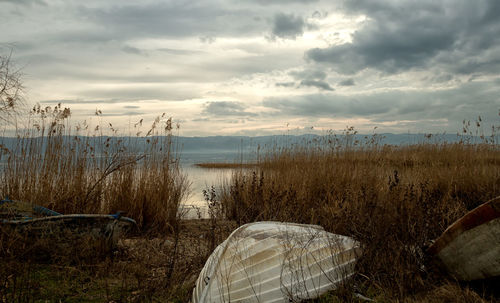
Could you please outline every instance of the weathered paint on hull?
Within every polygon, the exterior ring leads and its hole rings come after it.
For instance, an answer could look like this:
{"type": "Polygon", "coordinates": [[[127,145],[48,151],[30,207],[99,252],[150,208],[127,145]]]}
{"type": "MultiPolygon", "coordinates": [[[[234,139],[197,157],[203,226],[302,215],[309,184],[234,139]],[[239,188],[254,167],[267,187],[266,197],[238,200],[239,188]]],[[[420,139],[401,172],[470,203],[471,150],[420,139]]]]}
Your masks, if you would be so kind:
{"type": "Polygon", "coordinates": [[[483,204],[471,211],[451,225],[435,242],[429,249],[429,253],[438,257],[451,275],[460,280],[469,281],[483,279],[500,276],[500,199],[496,199],[483,204]]]}
{"type": "Polygon", "coordinates": [[[361,253],[359,243],[347,237],[328,233],[318,226],[273,222],[258,222],[245,225],[236,230],[220,245],[215,250],[207,261],[197,281],[192,300],[194,303],[201,302],[288,302],[314,298],[337,286],[353,275],[356,258],[361,253]]]}

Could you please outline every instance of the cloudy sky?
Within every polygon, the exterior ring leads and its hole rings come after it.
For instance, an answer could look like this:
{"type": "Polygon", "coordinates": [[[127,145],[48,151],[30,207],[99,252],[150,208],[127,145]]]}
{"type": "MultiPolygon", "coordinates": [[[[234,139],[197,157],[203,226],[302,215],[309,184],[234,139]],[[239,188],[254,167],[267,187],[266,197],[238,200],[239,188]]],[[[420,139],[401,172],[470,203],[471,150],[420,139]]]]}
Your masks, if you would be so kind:
{"type": "Polygon", "coordinates": [[[349,124],[366,133],[378,126],[378,132],[455,132],[461,130],[462,120],[482,118],[485,128],[500,121],[500,0],[424,0],[416,1],[394,0],[207,0],[203,1],[163,0],[0,0],[0,44],[3,55],[12,47],[15,64],[22,67],[27,99],[31,104],[54,105],[60,102],[72,109],[72,122],[87,120],[96,124],[95,110],[103,111],[102,121],[110,122],[126,134],[132,125],[141,119],[148,121],[164,112],[181,124],[181,134],[188,136],[281,134],[288,129],[298,132],[324,132],[329,129],[340,130],[349,124]]]}

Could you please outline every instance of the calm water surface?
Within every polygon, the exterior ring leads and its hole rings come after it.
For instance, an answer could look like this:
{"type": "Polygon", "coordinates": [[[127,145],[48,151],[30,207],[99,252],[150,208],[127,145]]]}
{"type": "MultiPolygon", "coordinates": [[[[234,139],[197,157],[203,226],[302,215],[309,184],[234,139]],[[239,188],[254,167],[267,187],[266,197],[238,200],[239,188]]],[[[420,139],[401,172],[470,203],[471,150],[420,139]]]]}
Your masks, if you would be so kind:
{"type": "Polygon", "coordinates": [[[183,172],[187,174],[188,178],[191,183],[191,193],[183,203],[183,210],[188,211],[187,218],[195,218],[198,216],[198,212],[203,217],[207,217],[207,203],[203,194],[203,190],[207,190],[212,186],[218,187],[225,181],[229,180],[234,169],[209,169],[197,167],[192,164],[188,166],[183,164],[183,172]]]}
{"type": "MultiPolygon", "coordinates": [[[[203,194],[203,190],[207,190],[212,186],[218,187],[230,179],[234,169],[210,169],[197,167],[195,163],[234,163],[242,160],[242,154],[236,151],[216,151],[218,152],[183,153],[181,157],[181,163],[182,169],[191,183],[191,193],[183,203],[182,211],[187,211],[186,218],[195,218],[201,215],[201,217],[207,217],[207,203],[203,194]]],[[[244,156],[243,161],[248,161],[250,157],[244,156]]]]}

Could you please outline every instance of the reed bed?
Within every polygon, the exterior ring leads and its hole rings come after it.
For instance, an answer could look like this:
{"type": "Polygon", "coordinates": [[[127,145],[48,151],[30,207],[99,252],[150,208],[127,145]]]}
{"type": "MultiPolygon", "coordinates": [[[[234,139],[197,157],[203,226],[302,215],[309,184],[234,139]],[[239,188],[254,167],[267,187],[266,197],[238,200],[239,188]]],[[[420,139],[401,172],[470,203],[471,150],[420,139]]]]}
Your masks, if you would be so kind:
{"type": "Polygon", "coordinates": [[[372,138],[363,143],[352,141],[347,133],[341,141],[326,137],[319,141],[287,147],[276,147],[260,158],[257,169],[235,171],[231,180],[220,188],[220,211],[225,218],[236,221],[239,225],[254,221],[271,220],[321,225],[328,231],[350,236],[362,243],[364,252],[358,263],[357,283],[368,293],[372,293],[387,300],[403,300],[422,292],[431,291],[446,282],[446,274],[438,270],[427,257],[425,250],[449,225],[468,211],[484,202],[500,195],[500,148],[494,143],[470,144],[425,143],[409,146],[385,146],[378,144],[379,140],[372,138]]]}
{"type": "MultiPolygon", "coordinates": [[[[0,302],[86,300],[94,302],[131,300],[136,302],[151,301],[153,297],[172,298],[180,296],[185,300],[189,294],[184,281],[193,275],[193,267],[200,263],[199,256],[192,254],[190,235],[181,236],[181,216],[179,205],[188,192],[190,183],[180,169],[178,147],[173,133],[177,127],[164,115],[157,117],[147,132],[141,136],[142,120],[133,126],[137,136],[120,137],[112,124],[103,124],[100,111],[96,111],[97,126],[84,122],[75,127],[71,127],[69,109],[58,105],[54,108],[35,106],[29,115],[28,128],[19,129],[15,138],[5,138],[0,143],[0,197],[24,202],[15,205],[40,205],[64,214],[78,213],[103,214],[113,214],[120,211],[137,221],[139,229],[135,232],[136,240],[120,243],[117,251],[111,251],[93,238],[77,235],[54,240],[33,239],[0,226],[0,302]]],[[[200,252],[207,247],[199,238],[200,252]]]]}
{"type": "MultiPolygon", "coordinates": [[[[495,301],[488,288],[483,291],[453,281],[426,257],[425,250],[450,224],[474,207],[500,194],[500,149],[496,140],[463,137],[462,143],[450,144],[431,141],[409,146],[387,146],[381,144],[381,137],[374,135],[360,143],[351,127],[341,136],[327,136],[299,144],[275,147],[266,152],[259,151],[257,163],[208,164],[208,168],[233,168],[235,174],[220,188],[208,188],[204,193],[210,218],[206,220],[183,221],[179,206],[190,185],[179,166],[179,150],[173,132],[172,120],[161,116],[155,120],[144,137],[139,137],[142,121],[133,126],[138,136],[119,137],[112,125],[101,123],[101,113],[97,111],[98,125],[81,124],[75,128],[69,127],[70,110],[59,105],[54,108],[35,107],[30,114],[30,128],[19,133],[13,144],[1,143],[0,161],[6,164],[0,172],[0,196],[41,205],[62,213],[113,213],[120,211],[136,220],[142,232],[120,243],[118,250],[98,258],[98,248],[81,243],[45,262],[14,253],[18,243],[0,229],[0,301],[73,300],[131,302],[155,301],[166,302],[188,302],[197,276],[210,252],[238,226],[255,221],[272,220],[321,225],[328,231],[353,237],[362,244],[363,253],[357,265],[354,284],[321,298],[319,302],[357,301],[352,295],[355,290],[381,302],[472,302],[495,301]],[[105,137],[103,127],[115,135],[105,137]]],[[[51,243],[36,243],[50,247],[51,243]]],[[[38,247],[29,248],[38,253],[38,247]]]]}
{"type": "MultiPolygon", "coordinates": [[[[147,230],[168,231],[178,224],[178,208],[181,201],[188,191],[189,183],[179,166],[179,156],[174,138],[172,120],[164,117],[157,117],[146,136],[140,140],[133,141],[129,138],[120,138],[111,124],[106,126],[114,136],[104,136],[102,122],[95,126],[84,123],[72,129],[69,124],[70,110],[59,105],[53,108],[34,107],[30,115],[29,128],[19,133],[17,138],[11,146],[2,145],[1,159],[6,163],[1,172],[0,196],[44,206],[64,214],[79,213],[99,213],[108,214],[123,211],[125,215],[134,218],[140,227],[147,230]]],[[[95,115],[100,119],[100,110],[95,115]]]]}

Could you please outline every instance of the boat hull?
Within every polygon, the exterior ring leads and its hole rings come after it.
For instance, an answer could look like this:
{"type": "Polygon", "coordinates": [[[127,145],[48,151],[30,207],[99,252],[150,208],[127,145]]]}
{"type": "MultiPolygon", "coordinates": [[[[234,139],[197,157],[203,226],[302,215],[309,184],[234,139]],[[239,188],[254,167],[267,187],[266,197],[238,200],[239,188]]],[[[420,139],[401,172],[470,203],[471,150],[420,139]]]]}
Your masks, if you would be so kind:
{"type": "Polygon", "coordinates": [[[135,221],[129,218],[123,217],[118,218],[112,215],[72,214],[74,215],[62,215],[38,218],[15,220],[3,220],[0,224],[4,230],[9,230],[26,239],[56,239],[59,241],[74,239],[83,236],[101,240],[111,248],[115,247],[121,235],[129,230],[136,225],[135,221]]]}
{"type": "Polygon", "coordinates": [[[193,292],[192,302],[295,302],[315,298],[343,283],[354,274],[355,261],[361,252],[359,243],[348,237],[328,233],[318,226],[275,222],[257,222],[242,226],[233,232],[222,244],[218,246],[209,258],[200,274],[193,292]]]}
{"type": "Polygon", "coordinates": [[[496,199],[483,204],[471,211],[451,225],[433,244],[429,249],[429,253],[437,257],[441,262],[449,273],[457,279],[464,281],[469,281],[492,278],[500,276],[500,199],[496,199]]]}

